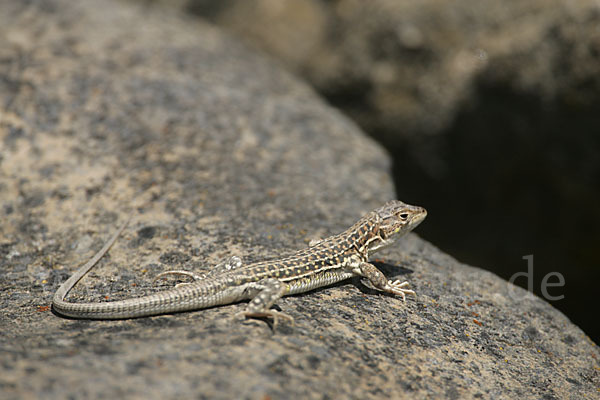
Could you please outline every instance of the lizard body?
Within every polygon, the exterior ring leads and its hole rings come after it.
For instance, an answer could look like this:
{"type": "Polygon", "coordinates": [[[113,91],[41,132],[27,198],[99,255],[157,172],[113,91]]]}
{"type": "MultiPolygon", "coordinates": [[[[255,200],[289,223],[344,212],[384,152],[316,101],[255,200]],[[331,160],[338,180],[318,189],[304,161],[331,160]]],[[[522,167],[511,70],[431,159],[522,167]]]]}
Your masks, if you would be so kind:
{"type": "Polygon", "coordinates": [[[344,232],[316,242],[307,248],[278,259],[258,262],[243,266],[239,258],[234,256],[227,262],[219,265],[204,278],[185,271],[170,271],[160,274],[157,278],[170,274],[186,275],[193,278],[193,282],[178,285],[174,288],[141,297],[109,302],[91,303],[71,303],[64,300],[70,290],[101,258],[110,248],[127,224],[122,226],[91,259],[58,288],[51,303],[57,314],[73,318],[88,319],[123,319],[194,310],[233,303],[243,300],[250,300],[246,310],[240,314],[247,317],[272,317],[276,325],[278,318],[292,319],[287,315],[269,308],[282,296],[297,294],[328,285],[356,276],[363,276],[375,289],[402,296],[415,293],[407,287],[409,282],[389,281],[368,259],[371,254],[391,244],[395,239],[412,230],[427,216],[425,209],[394,200],[370,212],[344,232]]]}

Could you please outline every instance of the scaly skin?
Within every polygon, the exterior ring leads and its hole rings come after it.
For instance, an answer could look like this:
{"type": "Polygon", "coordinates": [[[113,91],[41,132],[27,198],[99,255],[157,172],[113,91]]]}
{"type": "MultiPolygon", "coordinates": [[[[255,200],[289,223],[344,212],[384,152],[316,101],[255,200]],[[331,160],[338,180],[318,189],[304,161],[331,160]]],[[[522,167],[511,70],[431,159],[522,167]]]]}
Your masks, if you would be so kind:
{"type": "Polygon", "coordinates": [[[263,261],[243,266],[239,257],[233,257],[227,262],[218,266],[206,278],[186,271],[170,271],[160,274],[157,278],[169,274],[189,275],[194,282],[178,285],[172,289],[137,298],[101,303],[71,303],[64,300],[70,290],[101,258],[109,249],[125,227],[127,222],[115,233],[97,254],[59,287],[53,299],[52,306],[58,314],[72,318],[87,319],[123,319],[194,310],[237,302],[243,300],[251,300],[241,316],[273,318],[275,325],[279,318],[292,319],[285,314],[269,309],[280,297],[304,292],[357,276],[365,277],[373,287],[382,291],[402,296],[415,293],[407,287],[409,282],[389,281],[368,259],[371,254],[393,243],[395,239],[413,230],[428,215],[425,209],[394,200],[370,212],[344,232],[316,242],[307,248],[280,259],[263,261]]]}

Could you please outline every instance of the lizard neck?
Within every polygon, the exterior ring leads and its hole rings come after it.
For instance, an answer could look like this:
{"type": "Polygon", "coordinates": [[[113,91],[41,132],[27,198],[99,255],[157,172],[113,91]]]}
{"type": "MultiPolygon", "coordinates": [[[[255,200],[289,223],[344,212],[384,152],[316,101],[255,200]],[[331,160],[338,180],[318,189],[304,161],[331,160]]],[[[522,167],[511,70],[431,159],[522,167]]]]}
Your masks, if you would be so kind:
{"type": "Polygon", "coordinates": [[[357,222],[342,234],[352,245],[358,252],[362,258],[366,260],[373,252],[380,249],[385,241],[381,236],[380,223],[380,218],[378,214],[374,212],[371,212],[357,222]]]}

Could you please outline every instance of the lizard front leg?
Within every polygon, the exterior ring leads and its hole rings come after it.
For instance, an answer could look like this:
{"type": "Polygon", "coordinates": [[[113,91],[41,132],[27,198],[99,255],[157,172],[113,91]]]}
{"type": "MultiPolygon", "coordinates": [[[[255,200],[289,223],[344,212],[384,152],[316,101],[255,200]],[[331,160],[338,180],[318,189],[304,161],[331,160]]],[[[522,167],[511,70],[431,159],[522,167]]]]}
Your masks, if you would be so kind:
{"type": "Polygon", "coordinates": [[[412,290],[408,289],[409,283],[408,281],[401,282],[398,280],[388,280],[380,270],[371,263],[359,261],[354,269],[357,274],[366,278],[375,289],[396,295],[402,296],[403,301],[406,301],[406,295],[410,294],[416,296],[416,293],[412,290]]]}
{"type": "Polygon", "coordinates": [[[288,284],[274,278],[269,278],[249,284],[248,289],[259,291],[249,303],[245,311],[238,313],[237,316],[241,316],[253,318],[273,318],[273,329],[275,329],[280,318],[288,320],[293,323],[293,317],[283,313],[269,308],[288,291],[288,284]]]}

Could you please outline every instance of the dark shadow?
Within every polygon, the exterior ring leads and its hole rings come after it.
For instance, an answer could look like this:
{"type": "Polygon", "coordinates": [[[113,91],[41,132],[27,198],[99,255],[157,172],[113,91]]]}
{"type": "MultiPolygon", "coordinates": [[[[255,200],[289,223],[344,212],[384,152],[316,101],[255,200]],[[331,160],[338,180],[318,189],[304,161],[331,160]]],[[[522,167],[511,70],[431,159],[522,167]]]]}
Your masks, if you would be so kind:
{"type": "MultiPolygon", "coordinates": [[[[600,111],[598,100],[579,104],[564,96],[545,103],[537,96],[516,92],[506,87],[492,87],[480,82],[475,103],[464,107],[448,130],[432,138],[422,136],[421,142],[406,142],[389,149],[394,161],[394,176],[398,198],[426,207],[429,213],[427,220],[418,230],[418,234],[464,262],[488,269],[508,280],[516,272],[527,272],[528,264],[522,257],[533,254],[533,291],[543,298],[542,283],[547,274],[560,273],[565,279],[564,287],[548,287],[548,295],[565,298],[549,302],[566,314],[598,343],[600,339],[600,319],[591,317],[588,305],[597,304],[596,293],[600,275],[600,111]],[[423,163],[429,155],[422,152],[430,150],[431,164],[423,163]]],[[[529,282],[522,276],[515,282],[526,288],[529,282]]],[[[547,281],[556,284],[559,278],[552,274],[547,281]]]]}

